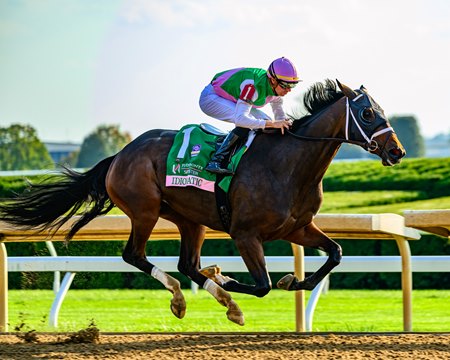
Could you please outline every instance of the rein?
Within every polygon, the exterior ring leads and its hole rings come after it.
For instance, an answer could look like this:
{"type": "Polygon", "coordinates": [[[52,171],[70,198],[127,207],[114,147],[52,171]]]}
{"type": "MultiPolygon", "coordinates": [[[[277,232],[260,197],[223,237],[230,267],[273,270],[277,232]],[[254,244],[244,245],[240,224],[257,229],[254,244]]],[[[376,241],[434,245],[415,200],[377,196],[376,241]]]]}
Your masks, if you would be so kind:
{"type": "Polygon", "coordinates": [[[289,130],[285,130],[287,133],[297,139],[311,141],[337,141],[345,143],[353,144],[365,147],[366,145],[367,147],[367,143],[360,141],[331,137],[312,137],[301,135],[299,135],[289,130]]]}
{"type": "MultiPolygon", "coordinates": [[[[325,137],[314,137],[299,135],[293,132],[288,129],[287,133],[295,138],[302,140],[313,141],[338,141],[343,143],[347,143],[351,144],[358,145],[371,152],[375,151],[379,147],[377,142],[373,139],[387,132],[394,132],[393,127],[388,127],[376,132],[372,134],[370,139],[364,131],[360,126],[354,115],[350,105],[348,97],[346,97],[346,115],[345,134],[345,138],[325,137]],[[356,125],[358,130],[365,140],[365,142],[350,139],[349,137],[350,117],[356,125]]],[[[364,95],[360,94],[355,98],[351,101],[356,101],[360,97],[364,95]]]]}

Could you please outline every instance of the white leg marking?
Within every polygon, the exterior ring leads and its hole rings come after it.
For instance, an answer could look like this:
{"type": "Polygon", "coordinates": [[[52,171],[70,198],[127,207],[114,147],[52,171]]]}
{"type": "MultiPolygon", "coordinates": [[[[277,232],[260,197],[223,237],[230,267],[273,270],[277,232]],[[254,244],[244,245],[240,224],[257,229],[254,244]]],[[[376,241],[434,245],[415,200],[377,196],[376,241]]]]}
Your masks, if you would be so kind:
{"type": "Polygon", "coordinates": [[[167,288],[172,290],[168,280],[168,275],[163,271],[155,266],[154,267],[151,272],[152,277],[153,277],[159,281],[167,288]]]}

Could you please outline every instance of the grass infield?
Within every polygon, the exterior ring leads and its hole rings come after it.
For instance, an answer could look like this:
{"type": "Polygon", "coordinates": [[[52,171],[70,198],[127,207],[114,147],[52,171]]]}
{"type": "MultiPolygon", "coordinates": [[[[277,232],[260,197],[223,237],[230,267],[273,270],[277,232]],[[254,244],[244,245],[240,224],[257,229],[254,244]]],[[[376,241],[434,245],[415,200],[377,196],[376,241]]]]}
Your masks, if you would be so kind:
{"type": "MultiPolygon", "coordinates": [[[[256,298],[241,294],[232,294],[233,299],[238,303],[245,316],[246,324],[242,327],[230,322],[226,317],[226,309],[216,302],[204,289],[193,295],[189,289],[184,289],[187,305],[186,317],[180,320],[173,316],[169,308],[171,294],[164,290],[70,290],[61,308],[58,329],[48,327],[48,315],[54,296],[52,290],[9,290],[9,332],[22,324],[21,331],[35,330],[39,332],[56,331],[77,331],[86,327],[93,321],[101,332],[289,332],[295,330],[295,302],[293,293],[280,290],[272,290],[265,298],[256,298]]],[[[393,332],[402,331],[402,295],[400,290],[331,290],[319,300],[314,317],[313,332],[393,332]]],[[[413,332],[450,332],[450,314],[448,307],[450,300],[450,290],[413,290],[413,332]]]]}

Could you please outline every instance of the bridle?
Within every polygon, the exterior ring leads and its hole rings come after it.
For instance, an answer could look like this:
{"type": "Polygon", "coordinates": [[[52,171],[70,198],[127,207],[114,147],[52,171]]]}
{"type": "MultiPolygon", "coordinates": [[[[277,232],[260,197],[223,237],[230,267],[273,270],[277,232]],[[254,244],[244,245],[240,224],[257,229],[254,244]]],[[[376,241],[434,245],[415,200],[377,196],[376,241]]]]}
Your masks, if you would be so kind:
{"type": "MultiPolygon", "coordinates": [[[[378,142],[374,139],[379,136],[387,132],[391,132],[389,139],[394,132],[393,128],[389,126],[382,129],[373,133],[369,138],[365,131],[361,127],[354,114],[349,103],[349,99],[350,98],[346,97],[346,123],[345,132],[346,140],[349,140],[350,117],[349,114],[351,115],[351,118],[359,131],[361,135],[365,140],[364,146],[363,147],[370,152],[376,151],[379,147],[378,142]]],[[[355,102],[357,100],[365,94],[361,93],[351,101],[355,102]]],[[[385,145],[388,140],[387,139],[383,145],[383,150],[385,145]]],[[[386,124],[386,122],[383,123],[386,124]]]]}
{"type": "MultiPolygon", "coordinates": [[[[374,152],[379,148],[383,151],[387,142],[388,142],[391,136],[395,133],[393,128],[389,126],[375,132],[369,137],[356,118],[352,109],[352,107],[348,97],[346,97],[346,111],[345,134],[345,138],[325,137],[314,137],[299,135],[287,129],[287,133],[297,139],[312,141],[337,141],[357,145],[362,147],[369,152],[374,152]],[[365,141],[361,141],[350,139],[350,135],[349,135],[351,124],[354,124],[365,141]],[[385,133],[390,131],[390,136],[385,141],[381,148],[375,138],[385,133]]],[[[365,95],[361,93],[350,101],[354,102],[365,95]]],[[[385,120],[383,124],[387,124],[385,120]]],[[[382,124],[381,124],[376,128],[379,128],[382,124]]]]}

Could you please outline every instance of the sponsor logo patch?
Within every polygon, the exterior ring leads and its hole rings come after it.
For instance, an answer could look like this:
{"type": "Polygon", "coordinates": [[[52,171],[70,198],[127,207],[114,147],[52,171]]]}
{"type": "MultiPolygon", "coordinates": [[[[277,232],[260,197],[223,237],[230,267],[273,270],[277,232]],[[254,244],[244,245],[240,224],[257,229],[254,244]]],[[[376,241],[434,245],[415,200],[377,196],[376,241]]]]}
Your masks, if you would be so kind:
{"type": "Polygon", "coordinates": [[[180,169],[181,167],[179,163],[178,164],[174,165],[176,164],[172,165],[172,171],[174,174],[179,173],[180,173],[180,169]]]}
{"type": "Polygon", "coordinates": [[[201,149],[201,145],[197,144],[195,146],[194,144],[191,150],[191,157],[195,157],[199,155],[201,149]]]}

